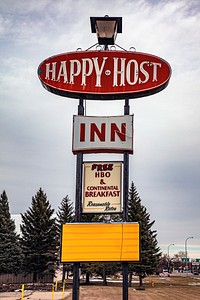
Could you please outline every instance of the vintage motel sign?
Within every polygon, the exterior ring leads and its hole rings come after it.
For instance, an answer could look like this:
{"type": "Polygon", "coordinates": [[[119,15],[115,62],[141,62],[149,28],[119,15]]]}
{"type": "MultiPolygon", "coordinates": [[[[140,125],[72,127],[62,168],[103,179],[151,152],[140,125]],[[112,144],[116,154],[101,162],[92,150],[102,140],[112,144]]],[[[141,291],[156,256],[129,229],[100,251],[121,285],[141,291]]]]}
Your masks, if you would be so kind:
{"type": "Polygon", "coordinates": [[[41,63],[38,68],[38,76],[43,86],[52,93],[71,98],[81,98],[95,100],[114,100],[128,98],[138,98],[154,94],[164,89],[168,84],[171,74],[171,69],[169,64],[163,59],[153,55],[144,53],[128,51],[78,51],[76,52],[69,52],[53,56],[48,58],[41,63]]]}

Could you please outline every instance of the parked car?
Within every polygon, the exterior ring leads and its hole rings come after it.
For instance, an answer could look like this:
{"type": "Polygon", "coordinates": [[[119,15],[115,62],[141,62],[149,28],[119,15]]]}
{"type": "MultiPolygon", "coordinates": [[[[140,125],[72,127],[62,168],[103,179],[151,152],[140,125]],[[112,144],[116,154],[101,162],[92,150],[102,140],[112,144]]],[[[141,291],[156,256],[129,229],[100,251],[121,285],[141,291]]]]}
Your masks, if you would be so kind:
{"type": "Polygon", "coordinates": [[[168,271],[164,270],[163,271],[163,272],[158,275],[161,277],[170,277],[170,275],[168,271]]]}
{"type": "Polygon", "coordinates": [[[193,273],[193,275],[199,275],[199,270],[194,270],[193,273]]]}

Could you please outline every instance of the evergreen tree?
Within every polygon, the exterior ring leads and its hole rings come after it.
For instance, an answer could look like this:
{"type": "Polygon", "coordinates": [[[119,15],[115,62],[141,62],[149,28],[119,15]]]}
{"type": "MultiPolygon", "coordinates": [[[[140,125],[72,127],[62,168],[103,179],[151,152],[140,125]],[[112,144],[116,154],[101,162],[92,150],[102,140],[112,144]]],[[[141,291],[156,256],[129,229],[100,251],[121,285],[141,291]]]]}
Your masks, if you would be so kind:
{"type": "Polygon", "coordinates": [[[133,182],[132,181],[131,187],[129,191],[128,208],[128,214],[129,222],[140,222],[141,246],[141,263],[131,265],[131,270],[135,272],[139,276],[140,282],[140,286],[142,286],[142,279],[147,275],[153,274],[156,270],[161,253],[160,252],[160,248],[158,247],[158,243],[156,238],[157,234],[155,230],[152,230],[152,226],[154,225],[155,221],[150,222],[150,216],[145,207],[141,204],[141,200],[138,194],[133,182]]]}
{"type": "Polygon", "coordinates": [[[57,266],[58,260],[58,231],[55,217],[53,217],[54,210],[51,207],[46,195],[41,188],[40,188],[36,195],[32,199],[32,203],[31,207],[23,214],[21,214],[22,220],[21,228],[22,236],[21,243],[24,256],[24,268],[25,272],[29,273],[33,273],[33,282],[36,282],[46,274],[54,275],[57,266]]]}
{"type": "Polygon", "coordinates": [[[62,199],[60,207],[58,207],[57,218],[58,223],[60,226],[65,223],[69,223],[74,221],[74,210],[73,205],[67,194],[67,196],[66,197],[62,199]]]}
{"type": "MultiPolygon", "coordinates": [[[[61,205],[58,209],[57,216],[57,220],[60,234],[61,234],[61,230],[62,224],[66,223],[70,223],[74,221],[74,209],[71,201],[67,195],[66,197],[62,199],[61,204],[61,205]]],[[[64,281],[66,272],[67,272],[67,280],[68,278],[68,277],[70,269],[72,269],[72,265],[68,263],[63,263],[63,269],[62,278],[62,282],[64,281]]],[[[60,240],[61,242],[61,237],[60,240]]]]}
{"type": "Polygon", "coordinates": [[[116,263],[109,262],[111,263],[95,262],[97,263],[89,263],[87,267],[87,272],[90,274],[94,274],[98,276],[101,276],[103,280],[103,285],[107,286],[107,276],[113,276],[117,273],[121,271],[121,265],[122,264],[114,262],[116,263]]]}
{"type": "Polygon", "coordinates": [[[13,273],[17,274],[20,270],[22,261],[22,255],[19,242],[19,235],[17,235],[14,220],[11,219],[9,208],[8,198],[5,191],[4,190],[0,197],[0,274],[13,273]]]}

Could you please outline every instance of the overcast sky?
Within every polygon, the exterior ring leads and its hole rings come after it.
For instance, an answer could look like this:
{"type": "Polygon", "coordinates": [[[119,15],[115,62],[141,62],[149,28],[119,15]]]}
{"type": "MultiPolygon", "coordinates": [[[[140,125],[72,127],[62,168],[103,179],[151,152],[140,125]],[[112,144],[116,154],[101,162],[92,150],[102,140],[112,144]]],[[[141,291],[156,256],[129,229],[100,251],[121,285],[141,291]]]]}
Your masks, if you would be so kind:
{"type": "MultiPolygon", "coordinates": [[[[186,238],[193,236],[188,242],[189,255],[191,246],[200,246],[200,240],[200,99],[200,0],[171,0],[167,1],[145,0],[93,0],[87,1],[79,0],[26,0],[0,0],[0,67],[0,192],[6,189],[12,214],[24,213],[31,206],[31,200],[41,186],[56,211],[63,197],[67,195],[74,201],[75,195],[75,172],[76,158],[72,153],[72,118],[77,112],[78,100],[61,97],[47,92],[41,85],[37,75],[37,67],[44,59],[60,53],[74,51],[80,47],[85,50],[97,42],[96,35],[91,33],[89,16],[113,16],[122,17],[123,25],[123,34],[118,34],[116,43],[127,50],[131,47],[135,47],[137,51],[156,55],[168,61],[172,68],[172,76],[168,87],[160,93],[148,97],[130,100],[130,113],[134,115],[134,155],[130,155],[130,182],[134,181],[141,198],[155,224],[154,228],[158,233],[159,246],[173,243],[183,251],[186,238]]],[[[87,101],[86,115],[123,115],[124,100],[119,101],[87,101]]],[[[110,159],[122,159],[121,155],[90,155],[89,160],[110,159]]],[[[195,255],[200,257],[200,249],[195,255]]],[[[170,252],[176,248],[172,246],[170,252]]]]}

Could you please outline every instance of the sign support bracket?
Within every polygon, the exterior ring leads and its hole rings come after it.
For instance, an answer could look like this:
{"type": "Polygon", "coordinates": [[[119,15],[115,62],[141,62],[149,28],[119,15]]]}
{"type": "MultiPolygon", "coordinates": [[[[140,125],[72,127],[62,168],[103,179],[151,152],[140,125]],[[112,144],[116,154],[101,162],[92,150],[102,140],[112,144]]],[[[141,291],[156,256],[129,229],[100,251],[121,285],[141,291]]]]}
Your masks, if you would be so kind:
{"type": "MultiPolygon", "coordinates": [[[[81,202],[82,196],[82,176],[83,152],[77,152],[76,173],[76,186],[75,209],[75,221],[80,223],[81,219],[81,209],[82,209],[81,205],[82,201],[81,202]]],[[[129,179],[129,152],[124,150],[123,156],[124,154],[124,158],[123,181],[123,222],[128,222],[128,201],[129,179]]],[[[73,265],[73,283],[72,300],[79,300],[79,284],[80,286],[79,277],[79,273],[80,263],[76,261],[73,265]]],[[[122,263],[123,275],[123,291],[122,300],[128,300],[128,262],[122,263]]],[[[84,115],[84,109],[83,98],[80,98],[79,101],[78,111],[78,115],[84,115]]],[[[125,98],[124,115],[129,115],[130,113],[129,98],[125,98]]]]}
{"type": "MultiPolygon", "coordinates": [[[[78,151],[77,155],[76,168],[76,187],[75,206],[75,221],[80,223],[81,219],[81,213],[82,193],[82,169],[83,157],[83,153],[78,151]]],[[[79,300],[79,284],[80,286],[79,279],[79,273],[80,263],[76,261],[73,265],[73,283],[72,300],[79,300]]],[[[83,98],[79,99],[78,111],[78,115],[84,115],[84,111],[83,98]]]]}
{"type": "MultiPolygon", "coordinates": [[[[129,153],[128,151],[124,151],[124,160],[123,179],[123,222],[128,222],[128,201],[129,181],[129,153]]],[[[123,300],[128,300],[128,262],[124,262],[122,265],[123,275],[123,300]]],[[[129,99],[127,97],[125,100],[124,111],[124,115],[129,115],[130,113],[129,99]]]]}

